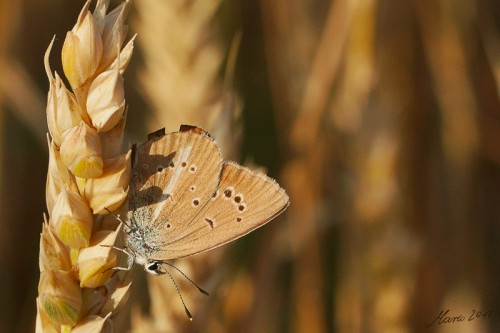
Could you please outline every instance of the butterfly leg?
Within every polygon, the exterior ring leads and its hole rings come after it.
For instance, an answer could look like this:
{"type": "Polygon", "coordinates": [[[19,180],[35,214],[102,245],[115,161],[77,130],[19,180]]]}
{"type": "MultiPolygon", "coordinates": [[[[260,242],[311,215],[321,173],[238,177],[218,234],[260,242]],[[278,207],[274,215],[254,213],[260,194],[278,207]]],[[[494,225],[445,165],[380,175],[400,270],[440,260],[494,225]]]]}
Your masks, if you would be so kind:
{"type": "Polygon", "coordinates": [[[100,245],[103,247],[109,247],[117,250],[127,255],[127,267],[118,267],[120,266],[108,268],[109,271],[109,269],[113,270],[130,271],[132,268],[135,258],[135,256],[129,252],[126,248],[121,248],[109,245],[100,245]]]}
{"type": "Polygon", "coordinates": [[[119,266],[111,268],[111,269],[115,270],[126,271],[130,271],[132,268],[134,261],[134,257],[128,253],[126,252],[124,250],[124,253],[127,253],[128,257],[127,258],[127,267],[119,267],[119,266]]]}

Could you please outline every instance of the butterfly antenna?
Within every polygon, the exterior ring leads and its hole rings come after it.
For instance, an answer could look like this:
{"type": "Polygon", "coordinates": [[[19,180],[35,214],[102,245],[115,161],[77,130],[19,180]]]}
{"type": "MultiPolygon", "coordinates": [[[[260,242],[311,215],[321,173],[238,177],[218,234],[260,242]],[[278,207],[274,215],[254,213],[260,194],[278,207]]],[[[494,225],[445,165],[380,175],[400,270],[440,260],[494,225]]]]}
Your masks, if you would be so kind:
{"type": "Polygon", "coordinates": [[[181,294],[177,285],[174,279],[168,270],[165,269],[165,273],[169,276],[175,287],[176,291],[179,296],[185,311],[190,321],[194,320],[186,305],[181,294]]]}
{"type": "Polygon", "coordinates": [[[109,210],[107,207],[104,207],[105,210],[114,217],[120,222],[122,223],[130,229],[132,229],[131,226],[124,221],[123,221],[119,215],[117,215],[109,210]]]}
{"type": "Polygon", "coordinates": [[[183,272],[178,268],[175,266],[167,262],[163,262],[163,264],[165,264],[173,268],[177,271],[185,278],[202,293],[208,296],[209,296],[209,293],[203,289],[197,284],[192,280],[183,272]]]}

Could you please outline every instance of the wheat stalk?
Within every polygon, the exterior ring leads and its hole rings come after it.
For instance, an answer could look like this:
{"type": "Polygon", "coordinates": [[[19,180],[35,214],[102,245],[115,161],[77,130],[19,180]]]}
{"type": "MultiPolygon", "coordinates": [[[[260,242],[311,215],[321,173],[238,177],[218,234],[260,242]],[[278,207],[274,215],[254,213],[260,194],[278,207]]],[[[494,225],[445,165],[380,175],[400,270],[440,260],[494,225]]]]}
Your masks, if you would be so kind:
{"type": "MultiPolygon", "coordinates": [[[[214,135],[225,158],[237,159],[240,133],[237,122],[241,106],[231,86],[231,77],[237,46],[237,41],[230,54],[224,83],[218,77],[224,58],[224,52],[216,30],[212,22],[221,0],[197,1],[176,0],[171,1],[143,0],[135,3],[138,15],[135,21],[135,28],[142,37],[139,45],[143,54],[145,67],[140,77],[144,91],[152,108],[153,116],[149,123],[150,131],[166,126],[167,131],[177,131],[180,124],[192,124],[202,127],[214,135]]],[[[192,323],[188,322],[175,290],[170,280],[148,277],[151,305],[150,317],[143,315],[138,310],[133,313],[132,320],[133,331],[168,332],[180,332],[199,328],[208,329],[204,324],[210,299],[200,300],[196,290],[182,279],[177,280],[184,298],[196,320],[192,323]]],[[[183,259],[175,264],[189,276],[209,290],[213,290],[221,276],[213,274],[214,267],[219,267],[218,272],[222,272],[221,262],[223,250],[218,249],[206,255],[202,254],[183,259]]]]}
{"type": "Polygon", "coordinates": [[[109,0],[98,0],[93,13],[89,9],[91,1],[85,3],[74,28],[66,34],[61,56],[64,74],[72,89],[66,87],[61,77],[50,69],[49,57],[53,44],[52,40],[45,56],[45,65],[50,85],[47,102],[47,119],[50,136],[48,142],[50,155],[46,191],[46,199],[49,216],[43,225],[40,243],[40,278],[37,302],[37,332],[61,332],[108,331],[120,326],[119,308],[126,298],[130,282],[120,275],[108,269],[117,265],[116,253],[111,248],[100,245],[113,245],[120,230],[105,229],[102,223],[103,215],[118,208],[127,196],[130,168],[130,152],[123,153],[121,147],[126,113],[122,75],[128,64],[133,48],[133,39],[122,48],[127,29],[124,23],[130,4],[127,0],[108,13],[109,0]]]}

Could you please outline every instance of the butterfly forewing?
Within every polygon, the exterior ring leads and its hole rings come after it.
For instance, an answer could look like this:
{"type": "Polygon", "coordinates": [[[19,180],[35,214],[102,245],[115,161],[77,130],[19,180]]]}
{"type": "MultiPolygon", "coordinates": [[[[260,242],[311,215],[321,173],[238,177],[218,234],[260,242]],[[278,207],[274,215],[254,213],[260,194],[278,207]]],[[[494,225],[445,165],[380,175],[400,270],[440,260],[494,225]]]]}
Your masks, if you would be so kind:
{"type": "Polygon", "coordinates": [[[217,187],[222,166],[222,158],[218,148],[209,136],[190,132],[176,132],[159,137],[155,137],[136,148],[135,157],[129,195],[129,220],[138,227],[151,229],[156,241],[162,239],[161,243],[168,241],[172,236],[181,232],[186,224],[194,218],[204,204],[209,201],[217,187]]]}
{"type": "Polygon", "coordinates": [[[225,162],[220,175],[220,183],[215,193],[193,218],[183,225],[183,230],[177,229],[169,234],[169,238],[163,250],[157,256],[162,259],[171,259],[186,256],[200,252],[219,246],[246,234],[266,223],[284,210],[289,205],[289,198],[283,189],[272,179],[262,174],[254,172],[235,163],[225,162]]]}

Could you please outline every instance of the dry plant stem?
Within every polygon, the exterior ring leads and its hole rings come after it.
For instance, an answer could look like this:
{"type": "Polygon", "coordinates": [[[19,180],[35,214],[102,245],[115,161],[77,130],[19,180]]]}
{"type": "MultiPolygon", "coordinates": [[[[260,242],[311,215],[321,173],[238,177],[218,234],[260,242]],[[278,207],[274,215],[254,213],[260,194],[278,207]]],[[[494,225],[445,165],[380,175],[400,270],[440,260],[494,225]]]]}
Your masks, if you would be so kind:
{"type": "Polygon", "coordinates": [[[97,0],[94,11],[89,10],[91,1],[86,2],[73,29],[67,33],[62,50],[63,73],[72,87],[67,88],[57,72],[52,72],[49,59],[53,44],[52,40],[46,53],[44,61],[50,85],[47,101],[47,119],[50,136],[48,142],[50,154],[47,178],[46,195],[49,218],[45,221],[41,237],[39,294],[37,300],[37,332],[82,332],[86,331],[105,332],[122,329],[123,317],[120,310],[127,297],[130,283],[122,273],[113,275],[111,268],[117,266],[117,255],[109,245],[114,245],[121,230],[105,229],[101,221],[105,214],[118,208],[126,198],[130,173],[130,154],[121,150],[125,118],[125,106],[122,75],[131,55],[131,41],[121,52],[127,28],[123,21],[131,4],[127,1],[121,3],[113,11],[108,11],[109,0],[97,0]]]}
{"type": "Polygon", "coordinates": [[[446,150],[452,160],[456,161],[458,165],[454,163],[457,172],[467,172],[467,165],[470,161],[471,151],[477,149],[478,134],[475,118],[477,107],[470,77],[466,71],[467,63],[466,39],[461,38],[459,27],[464,28],[460,17],[453,14],[453,3],[429,3],[433,11],[426,7],[425,2],[421,2],[417,7],[425,46],[434,85],[444,122],[443,142],[446,150]],[[457,145],[456,141],[459,137],[462,141],[457,145]]]}
{"type": "MultiPolygon", "coordinates": [[[[291,158],[285,169],[285,175],[293,203],[289,211],[292,224],[290,236],[297,266],[294,272],[294,302],[293,326],[297,332],[313,330],[319,332],[328,330],[323,315],[325,306],[321,280],[316,277],[322,274],[321,250],[317,245],[321,240],[318,228],[322,203],[325,199],[324,187],[326,176],[331,180],[333,167],[329,163],[341,160],[349,166],[356,185],[347,189],[352,194],[353,208],[349,213],[349,224],[343,227],[343,251],[345,258],[339,265],[341,274],[335,314],[337,329],[341,332],[359,332],[371,327],[378,327],[378,331],[388,331],[383,318],[391,312],[384,308],[380,313],[375,311],[375,303],[387,301],[382,296],[386,293],[399,298],[402,291],[400,281],[390,286],[381,278],[376,278],[380,273],[361,266],[360,262],[369,262],[372,250],[384,242],[378,239],[394,227],[401,228],[391,215],[398,211],[398,203],[395,199],[395,182],[393,174],[398,156],[398,146],[393,146],[399,132],[397,127],[391,127],[395,122],[388,121],[385,127],[362,128],[364,118],[368,116],[365,109],[368,97],[373,88],[374,56],[374,2],[338,1],[332,3],[325,26],[318,43],[310,71],[304,83],[301,103],[297,106],[291,134],[291,158]],[[340,152],[331,153],[332,145],[321,122],[329,118],[333,121],[332,125],[346,139],[341,143],[358,154],[339,156],[340,152]],[[385,215],[389,216],[387,224],[376,237],[367,237],[364,223],[376,221],[385,215]],[[332,95],[334,81],[339,90],[332,95]],[[366,281],[365,276],[374,276],[374,281],[366,281]],[[343,66],[343,72],[339,73],[339,66],[343,66]],[[369,152],[369,156],[363,158],[365,152],[369,152]],[[394,210],[388,209],[393,204],[394,210]],[[301,229],[300,233],[292,232],[301,229]]],[[[391,324],[395,327],[405,327],[405,312],[401,311],[391,324]]],[[[411,270],[413,265],[402,266],[403,273],[411,270]]],[[[279,103],[285,94],[275,93],[279,103]]],[[[410,246],[408,257],[412,258],[414,247],[410,246]]],[[[394,117],[391,111],[383,119],[394,117]]],[[[407,282],[408,275],[404,274],[403,285],[407,282]]],[[[406,236],[405,227],[401,233],[406,236]]],[[[292,104],[290,98],[286,103],[292,104]]]]}
{"type": "MultiPolygon", "coordinates": [[[[41,169],[31,170],[39,166],[38,162],[33,162],[35,158],[31,153],[27,153],[30,140],[24,140],[26,132],[17,130],[12,131],[12,121],[30,132],[38,143],[44,144],[46,130],[43,122],[43,95],[33,80],[27,72],[26,65],[22,63],[21,57],[15,55],[18,44],[20,31],[24,30],[22,20],[23,2],[0,0],[0,70],[2,74],[0,78],[0,137],[2,141],[0,149],[1,168],[0,173],[1,198],[0,215],[0,234],[2,238],[0,253],[0,261],[4,274],[0,274],[0,283],[3,291],[0,296],[0,306],[3,310],[0,314],[0,332],[10,332],[15,328],[20,331],[27,331],[32,329],[33,317],[31,313],[33,309],[32,296],[27,299],[22,295],[29,294],[32,289],[26,287],[32,274],[24,275],[24,279],[11,279],[19,273],[25,272],[28,256],[24,256],[22,261],[18,260],[12,253],[18,253],[17,245],[22,246],[16,239],[29,239],[34,230],[26,231],[26,226],[30,225],[33,204],[29,194],[37,195],[32,190],[20,200],[12,199],[12,188],[34,188],[33,179],[40,179],[41,169]],[[32,209],[27,216],[26,202],[30,202],[32,209]],[[27,171],[26,175],[33,175],[33,178],[21,176],[24,167],[27,171]],[[18,221],[14,227],[8,221],[18,221]],[[15,300],[9,296],[16,294],[15,300]],[[19,158],[24,159],[21,165],[19,158]]],[[[32,52],[37,46],[33,43],[25,44],[32,52]]]]}
{"type": "MultiPolygon", "coordinates": [[[[339,284],[335,302],[336,311],[335,315],[337,331],[342,332],[361,332],[372,329],[376,331],[404,331],[410,328],[409,315],[418,251],[418,243],[414,236],[411,226],[407,221],[403,198],[405,193],[398,178],[403,152],[401,148],[404,116],[399,105],[394,105],[392,96],[399,96],[406,101],[413,100],[411,72],[414,51],[411,47],[410,24],[401,26],[395,39],[383,34],[377,37],[380,47],[375,49],[376,3],[359,2],[351,10],[351,26],[347,42],[345,59],[346,69],[332,104],[331,117],[335,129],[342,134],[340,143],[349,154],[342,154],[338,157],[347,169],[353,180],[342,189],[352,206],[347,209],[346,221],[342,228],[339,284]],[[394,40],[410,42],[406,44],[394,43],[394,40]],[[346,101],[345,95],[356,102],[346,101]],[[392,71],[384,71],[391,64],[392,71]]],[[[397,18],[408,22],[407,15],[411,12],[395,5],[391,11],[384,11],[385,15],[379,19],[391,26],[391,21],[397,18]]]]}
{"type": "Polygon", "coordinates": [[[486,51],[487,57],[496,82],[498,96],[500,96],[500,32],[495,29],[494,20],[494,14],[486,10],[483,10],[482,15],[484,16],[479,20],[479,24],[481,39],[486,51]]]}
{"type": "MultiPolygon", "coordinates": [[[[264,1],[260,2],[266,48],[266,59],[269,64],[270,72],[269,80],[274,101],[274,107],[278,110],[276,125],[279,131],[284,137],[288,136],[289,125],[297,114],[306,81],[310,72],[310,68],[316,49],[321,28],[317,22],[317,14],[312,7],[305,2],[299,0],[289,1],[264,1]],[[289,20],[288,17],[293,17],[293,21],[289,20]],[[293,72],[289,70],[293,67],[293,72]]],[[[289,145],[282,144],[283,149],[289,145]]]]}
{"type": "Polygon", "coordinates": [[[314,144],[315,139],[320,131],[320,127],[321,117],[326,110],[332,85],[336,77],[351,22],[352,8],[352,1],[346,0],[332,2],[326,23],[314,57],[310,73],[307,79],[297,117],[292,128],[291,141],[292,146],[299,152],[304,152],[314,144]]]}
{"type": "Polygon", "coordinates": [[[293,295],[294,299],[294,322],[293,326],[299,332],[311,329],[317,332],[326,332],[327,328],[323,315],[325,306],[322,273],[322,267],[317,229],[320,215],[320,206],[323,199],[322,186],[328,137],[321,134],[320,121],[326,114],[332,85],[336,77],[338,68],[345,42],[350,15],[349,2],[345,1],[337,1],[332,3],[323,32],[317,46],[311,68],[303,87],[303,93],[292,128],[290,142],[292,156],[285,169],[285,177],[291,197],[294,203],[289,212],[292,223],[291,230],[296,230],[299,226],[301,231],[300,236],[290,231],[292,249],[295,256],[296,268],[294,275],[293,295]],[[303,267],[306,261],[308,268],[303,267]],[[304,220],[310,221],[304,224],[304,220]]]}
{"type": "MultiPolygon", "coordinates": [[[[291,149],[284,171],[284,179],[293,204],[288,211],[290,223],[288,233],[295,268],[293,272],[291,300],[292,310],[290,328],[297,332],[307,331],[326,332],[327,328],[323,314],[325,310],[321,260],[317,230],[323,194],[321,190],[322,176],[325,160],[327,138],[320,135],[319,121],[326,112],[326,105],[330,91],[330,85],[334,78],[339,54],[333,55],[327,52],[340,52],[342,47],[328,48],[324,45],[343,45],[338,39],[332,40],[330,34],[333,28],[339,28],[330,15],[321,38],[322,42],[310,43],[320,40],[311,22],[315,22],[316,13],[309,7],[299,2],[289,7],[287,2],[262,2],[268,59],[272,64],[270,74],[275,102],[280,113],[277,118],[287,122],[278,126],[283,134],[288,135],[286,127],[290,127],[292,136],[287,146],[291,149]],[[305,24],[293,24],[283,16],[284,12],[305,24]],[[286,59],[289,54],[301,54],[297,59],[286,59]],[[294,36],[307,36],[307,38],[294,40],[294,36]],[[290,73],[299,73],[298,77],[294,76],[289,77],[290,73]],[[335,57],[332,62],[324,63],[335,57]],[[289,22],[288,26],[282,22],[289,22]],[[294,35],[287,32],[294,31],[294,35]],[[292,122],[291,126],[285,124],[292,122]],[[312,68],[308,66],[312,62],[312,68]]],[[[346,31],[340,28],[340,32],[346,31]]]]}
{"type": "MultiPolygon", "coordinates": [[[[470,186],[475,179],[480,130],[478,120],[481,111],[478,93],[474,91],[474,73],[477,59],[472,60],[471,55],[477,44],[473,39],[475,28],[474,18],[461,16],[458,6],[475,6],[470,0],[459,3],[435,3],[431,1],[416,2],[418,23],[422,36],[424,49],[432,80],[432,87],[436,97],[441,118],[440,142],[444,156],[435,155],[432,163],[446,170],[446,174],[433,181],[440,183],[433,190],[449,200],[446,211],[434,210],[432,220],[424,227],[429,234],[445,237],[450,240],[446,247],[447,251],[438,257],[428,256],[429,252],[442,252],[443,245],[436,236],[430,239],[423,255],[426,260],[421,264],[421,274],[448,286],[438,291],[433,288],[421,285],[417,293],[422,296],[416,310],[426,316],[432,316],[442,305],[446,296],[455,298],[461,290],[450,290],[457,275],[462,276],[473,296],[480,292],[480,288],[474,289],[468,284],[473,282],[472,271],[477,271],[481,269],[472,250],[464,248],[463,244],[473,243],[471,239],[479,229],[471,224],[469,211],[471,199],[470,186]],[[460,264],[442,267],[442,262],[448,262],[453,259],[447,253],[457,255],[461,258],[460,264]],[[449,189],[450,194],[444,192],[442,188],[449,189]],[[431,271],[428,267],[438,268],[431,271]]],[[[482,280],[481,288],[489,289],[482,280]]]]}
{"type": "MultiPolygon", "coordinates": [[[[11,6],[17,6],[13,2],[1,1],[0,4],[0,19],[3,23],[0,27],[0,63],[6,62],[10,37],[10,31],[9,17],[13,18],[7,15],[11,6]]],[[[6,98],[2,87],[4,84],[5,76],[0,77],[0,78],[1,83],[0,90],[0,137],[4,139],[5,104],[6,98]]],[[[0,147],[0,185],[2,200],[5,194],[4,171],[4,150],[3,143],[0,147]]],[[[4,324],[0,324],[0,330],[6,329],[9,315],[6,310],[0,313],[0,323],[6,323],[4,324]]],[[[10,230],[5,223],[0,223],[0,232],[7,239],[11,239],[10,230]]],[[[3,263],[7,262],[7,251],[3,251],[0,255],[0,262],[3,263]]],[[[7,305],[10,300],[6,300],[4,296],[0,301],[0,306],[7,309],[7,305]]],[[[8,285],[5,277],[1,276],[0,281],[1,285],[8,285]]],[[[0,205],[0,215],[5,217],[4,205],[0,205]]]]}
{"type": "MultiPolygon", "coordinates": [[[[500,31],[497,31],[494,24],[494,16],[492,12],[485,8],[480,13],[479,23],[481,41],[484,46],[491,71],[495,81],[497,93],[493,103],[500,104],[500,31]]],[[[486,137],[483,141],[493,144],[483,144],[482,150],[486,156],[496,164],[500,166],[500,153],[497,151],[495,142],[500,142],[500,127],[496,120],[497,112],[495,112],[497,108],[491,107],[492,110],[483,115],[484,119],[480,125],[484,129],[481,133],[481,137],[486,137]]]]}
{"type": "Polygon", "coordinates": [[[11,45],[11,39],[14,32],[12,28],[17,26],[16,20],[20,20],[20,15],[22,4],[18,2],[4,1],[0,1],[0,22],[2,22],[2,28],[0,28],[0,39],[1,43],[0,50],[0,68],[2,75],[2,79],[0,79],[0,95],[3,100],[3,105],[9,105],[16,113],[20,119],[32,132],[39,143],[44,144],[45,140],[45,128],[43,118],[43,114],[36,111],[44,109],[43,95],[36,86],[32,79],[18,59],[9,55],[8,47],[11,45]]]}
{"type": "MultiPolygon", "coordinates": [[[[238,159],[239,137],[239,128],[236,123],[240,112],[240,103],[232,87],[232,68],[226,71],[227,79],[223,84],[219,78],[220,67],[223,62],[225,52],[219,40],[217,30],[214,26],[214,16],[220,4],[220,0],[198,1],[188,1],[184,0],[164,1],[145,0],[135,3],[138,15],[134,21],[134,27],[141,36],[140,44],[145,60],[145,67],[141,75],[141,82],[154,112],[149,127],[152,132],[162,125],[169,131],[177,131],[180,124],[194,124],[207,130],[215,136],[225,158],[238,159]]],[[[168,278],[148,277],[149,292],[151,300],[151,316],[145,316],[139,310],[134,311],[132,330],[138,332],[146,330],[153,332],[181,332],[199,329],[209,329],[204,326],[205,320],[209,318],[208,307],[212,298],[201,300],[202,295],[181,277],[176,279],[185,301],[194,318],[193,324],[186,320],[186,316],[176,292],[168,278]]],[[[185,273],[204,288],[212,291],[222,276],[223,266],[221,260],[224,249],[218,249],[207,254],[201,254],[180,260],[175,264],[185,273]],[[217,266],[219,274],[214,274],[212,269],[217,266]]],[[[173,272],[174,276],[180,276],[173,272]]]]}
{"type": "Polygon", "coordinates": [[[0,80],[0,90],[5,99],[5,103],[12,106],[23,123],[28,127],[40,144],[44,144],[45,138],[45,133],[46,129],[44,123],[43,114],[34,110],[44,110],[44,103],[41,92],[24,68],[17,60],[7,57],[0,61],[0,69],[2,76],[9,79],[0,80]]]}

